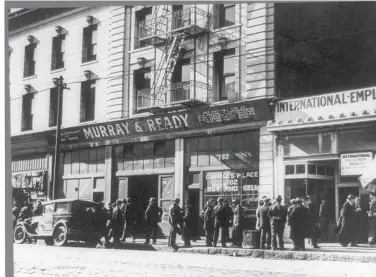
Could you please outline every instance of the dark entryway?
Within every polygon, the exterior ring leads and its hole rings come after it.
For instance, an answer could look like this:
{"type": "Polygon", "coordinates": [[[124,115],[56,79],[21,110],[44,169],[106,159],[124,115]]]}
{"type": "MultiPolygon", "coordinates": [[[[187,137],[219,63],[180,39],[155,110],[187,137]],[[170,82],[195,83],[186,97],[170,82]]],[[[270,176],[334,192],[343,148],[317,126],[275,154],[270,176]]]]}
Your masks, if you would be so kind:
{"type": "Polygon", "coordinates": [[[202,235],[203,231],[202,227],[202,223],[199,216],[200,212],[200,190],[198,189],[192,189],[190,190],[189,191],[189,196],[188,194],[189,199],[188,199],[191,204],[192,204],[193,212],[193,213],[195,217],[196,226],[194,230],[193,236],[196,237],[202,235]]]}
{"type": "Polygon", "coordinates": [[[143,215],[149,203],[149,199],[152,197],[158,197],[158,175],[149,175],[147,176],[133,176],[128,178],[128,186],[129,190],[128,193],[128,197],[133,198],[139,205],[140,209],[143,215]]]}

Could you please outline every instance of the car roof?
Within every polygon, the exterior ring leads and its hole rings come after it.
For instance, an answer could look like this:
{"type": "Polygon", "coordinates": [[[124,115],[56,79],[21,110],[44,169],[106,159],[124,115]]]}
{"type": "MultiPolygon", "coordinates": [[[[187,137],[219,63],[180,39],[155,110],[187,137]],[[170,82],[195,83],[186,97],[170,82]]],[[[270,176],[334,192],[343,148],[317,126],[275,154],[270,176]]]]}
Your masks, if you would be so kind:
{"type": "Polygon", "coordinates": [[[98,205],[98,203],[88,200],[78,199],[73,199],[68,198],[64,199],[57,199],[48,201],[43,204],[61,203],[64,203],[79,202],[90,204],[94,204],[98,205]]]}

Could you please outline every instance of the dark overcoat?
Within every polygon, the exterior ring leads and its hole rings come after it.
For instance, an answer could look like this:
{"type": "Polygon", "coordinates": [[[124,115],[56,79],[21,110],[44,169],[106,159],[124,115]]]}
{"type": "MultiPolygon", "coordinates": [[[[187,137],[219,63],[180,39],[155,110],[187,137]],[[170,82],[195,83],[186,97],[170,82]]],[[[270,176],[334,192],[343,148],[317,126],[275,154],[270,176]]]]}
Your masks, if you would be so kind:
{"type": "Polygon", "coordinates": [[[305,238],[306,234],[305,226],[306,224],[307,212],[306,208],[301,205],[295,205],[290,214],[289,219],[288,217],[288,222],[290,226],[290,239],[294,240],[297,239],[301,239],[305,238]]]}

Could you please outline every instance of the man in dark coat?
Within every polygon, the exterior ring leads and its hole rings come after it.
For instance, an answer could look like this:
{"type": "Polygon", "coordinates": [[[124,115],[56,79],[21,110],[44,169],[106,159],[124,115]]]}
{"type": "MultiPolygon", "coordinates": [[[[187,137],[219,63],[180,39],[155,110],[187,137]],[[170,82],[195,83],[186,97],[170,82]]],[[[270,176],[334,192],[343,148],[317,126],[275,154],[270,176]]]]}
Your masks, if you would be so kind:
{"type": "Polygon", "coordinates": [[[204,214],[204,228],[206,236],[206,246],[209,247],[213,246],[212,241],[213,243],[214,227],[214,221],[215,221],[214,217],[213,202],[211,201],[207,201],[206,204],[206,208],[204,214]]]}
{"type": "Polygon", "coordinates": [[[318,240],[319,224],[319,210],[317,205],[314,201],[313,197],[312,196],[308,196],[307,198],[306,196],[306,208],[308,209],[308,213],[307,236],[310,240],[311,244],[313,248],[320,248],[317,244],[318,240]]]}
{"type": "Polygon", "coordinates": [[[319,225],[321,236],[320,235],[321,241],[328,241],[329,222],[330,218],[330,209],[328,201],[326,197],[324,197],[320,206],[319,215],[319,225]]]}
{"type": "Polygon", "coordinates": [[[258,209],[257,217],[259,220],[259,225],[261,232],[260,241],[260,245],[262,249],[265,249],[265,244],[266,242],[266,247],[267,249],[271,249],[271,232],[270,217],[269,219],[268,214],[270,207],[270,199],[265,197],[264,201],[264,205],[258,209]]]}
{"type": "Polygon", "coordinates": [[[152,234],[152,240],[153,244],[155,244],[157,239],[158,231],[158,222],[160,222],[163,214],[163,210],[157,205],[157,200],[155,197],[151,197],[149,201],[149,205],[145,212],[146,233],[146,240],[144,244],[149,244],[150,242],[150,237],[152,234]]]}
{"type": "Polygon", "coordinates": [[[242,242],[243,240],[242,235],[242,231],[243,217],[242,219],[243,214],[243,210],[238,199],[234,200],[233,201],[234,209],[233,224],[232,235],[233,245],[231,246],[235,246],[242,247],[242,242]]]}
{"type": "Polygon", "coordinates": [[[280,195],[276,198],[276,203],[269,209],[268,216],[270,218],[271,224],[272,245],[272,249],[275,250],[277,249],[277,240],[278,238],[278,243],[280,250],[284,250],[283,234],[284,232],[285,225],[287,218],[287,210],[281,203],[282,199],[280,195]]]}
{"type": "Polygon", "coordinates": [[[219,231],[221,230],[221,241],[222,247],[227,247],[226,244],[226,239],[225,234],[226,236],[226,231],[224,231],[224,227],[227,226],[226,221],[226,211],[223,205],[223,198],[218,198],[217,200],[217,204],[214,208],[214,215],[215,219],[214,226],[214,233],[213,246],[216,248],[219,235],[219,231]]]}
{"type": "Polygon", "coordinates": [[[293,250],[305,250],[305,243],[304,241],[306,232],[305,230],[306,218],[308,214],[305,209],[302,205],[302,201],[300,198],[296,198],[298,199],[295,199],[295,203],[293,208],[288,219],[288,223],[290,226],[290,239],[292,240],[293,246],[293,250]]]}
{"type": "Polygon", "coordinates": [[[124,220],[123,215],[123,213],[121,209],[122,203],[123,205],[122,200],[120,200],[120,199],[116,201],[116,205],[113,210],[112,216],[112,220],[111,222],[113,239],[114,243],[119,241],[122,234],[122,229],[124,220]]]}
{"type": "Polygon", "coordinates": [[[137,222],[139,221],[139,213],[137,205],[134,203],[133,199],[129,198],[125,207],[124,215],[125,217],[125,224],[122,239],[125,242],[128,233],[129,234],[130,234],[132,238],[132,242],[135,243],[136,235],[137,222]]]}
{"type": "Polygon", "coordinates": [[[25,221],[32,218],[32,204],[27,202],[26,202],[22,208],[21,209],[19,213],[18,220],[23,221],[25,221]]]}
{"type": "Polygon", "coordinates": [[[345,203],[343,205],[340,212],[341,220],[339,235],[339,240],[340,244],[344,247],[348,247],[349,242],[351,247],[356,247],[356,236],[357,222],[357,218],[355,208],[355,197],[353,194],[349,194],[347,198],[345,203]]]}
{"type": "Polygon", "coordinates": [[[33,210],[33,216],[38,216],[42,215],[43,211],[43,206],[41,200],[38,200],[37,203],[36,207],[33,210]]]}
{"type": "Polygon", "coordinates": [[[99,228],[98,228],[102,236],[105,240],[105,242],[108,242],[108,232],[107,225],[108,211],[105,207],[104,202],[101,202],[100,210],[98,212],[98,220],[99,228]]]}
{"type": "Polygon", "coordinates": [[[355,209],[357,217],[357,232],[356,230],[357,243],[367,243],[368,241],[368,216],[367,212],[364,207],[364,206],[361,205],[361,201],[360,197],[356,197],[355,200],[355,209]]]}
{"type": "Polygon", "coordinates": [[[20,211],[20,206],[19,202],[16,202],[13,207],[12,209],[13,219],[13,229],[16,226],[20,211]]]}
{"type": "Polygon", "coordinates": [[[184,245],[187,247],[191,247],[191,238],[193,234],[193,230],[195,223],[194,219],[193,210],[192,204],[188,201],[187,200],[185,204],[186,206],[185,213],[183,219],[184,224],[183,229],[183,233],[184,245]]]}
{"type": "Polygon", "coordinates": [[[229,230],[230,226],[232,226],[232,224],[234,213],[231,207],[230,207],[227,199],[224,199],[223,204],[225,212],[225,216],[226,216],[224,228],[223,227],[225,234],[225,242],[226,242],[230,241],[230,237],[229,230]]]}
{"type": "Polygon", "coordinates": [[[168,246],[172,247],[172,248],[176,249],[176,236],[178,233],[181,234],[183,218],[183,212],[179,205],[181,199],[177,198],[173,200],[172,204],[169,209],[169,217],[170,231],[169,235],[168,246]]]}

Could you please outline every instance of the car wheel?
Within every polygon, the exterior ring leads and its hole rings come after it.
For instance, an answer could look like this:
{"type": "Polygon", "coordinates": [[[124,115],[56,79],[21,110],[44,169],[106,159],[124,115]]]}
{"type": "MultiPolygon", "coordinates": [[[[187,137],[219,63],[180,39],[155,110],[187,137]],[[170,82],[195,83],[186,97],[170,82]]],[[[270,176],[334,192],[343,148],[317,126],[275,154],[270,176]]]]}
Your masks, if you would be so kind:
{"type": "Polygon", "coordinates": [[[45,244],[50,246],[54,244],[54,242],[53,238],[45,238],[44,240],[45,244]]]}
{"type": "Polygon", "coordinates": [[[53,233],[53,241],[56,246],[62,246],[66,244],[67,242],[67,230],[65,226],[64,225],[60,225],[56,227],[53,233]]]}
{"type": "Polygon", "coordinates": [[[25,230],[23,226],[16,226],[15,230],[14,231],[14,242],[17,244],[22,244],[26,241],[27,237],[25,230]]]}

